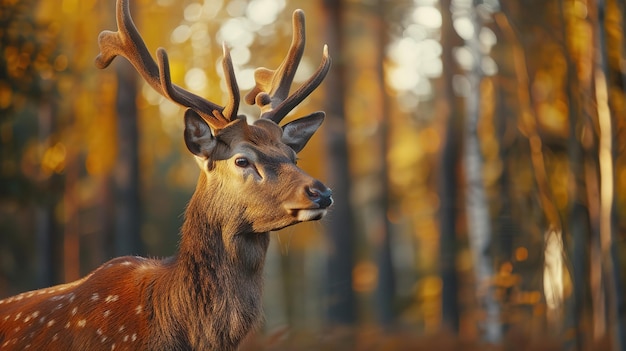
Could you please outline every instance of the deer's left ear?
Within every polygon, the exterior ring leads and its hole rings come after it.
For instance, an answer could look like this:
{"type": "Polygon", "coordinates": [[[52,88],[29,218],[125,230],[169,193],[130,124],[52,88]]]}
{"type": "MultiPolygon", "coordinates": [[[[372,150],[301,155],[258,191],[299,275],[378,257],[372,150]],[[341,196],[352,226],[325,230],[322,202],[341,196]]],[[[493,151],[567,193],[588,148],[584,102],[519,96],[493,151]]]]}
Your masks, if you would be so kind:
{"type": "Polygon", "coordinates": [[[295,120],[283,126],[283,130],[282,141],[293,149],[297,153],[301,151],[315,132],[321,125],[325,116],[324,112],[316,112],[309,115],[295,120]]]}
{"type": "Polygon", "coordinates": [[[217,142],[212,133],[211,129],[205,120],[197,113],[191,109],[187,109],[184,118],[185,124],[184,139],[187,147],[194,155],[206,158],[210,156],[213,149],[216,146],[217,142]]]}

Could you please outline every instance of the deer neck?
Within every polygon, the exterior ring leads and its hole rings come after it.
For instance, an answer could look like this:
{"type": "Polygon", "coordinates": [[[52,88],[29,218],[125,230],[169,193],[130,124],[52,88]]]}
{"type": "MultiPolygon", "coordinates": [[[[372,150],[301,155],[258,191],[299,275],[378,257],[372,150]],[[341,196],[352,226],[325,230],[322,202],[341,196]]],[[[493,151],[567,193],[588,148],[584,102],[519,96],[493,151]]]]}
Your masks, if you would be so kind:
{"type": "Polygon", "coordinates": [[[182,237],[178,256],[181,261],[188,258],[203,262],[210,263],[211,266],[227,268],[233,272],[240,272],[245,276],[256,276],[262,273],[263,265],[269,242],[269,233],[259,233],[252,231],[252,223],[246,222],[243,218],[246,209],[223,205],[232,203],[232,195],[226,195],[212,191],[222,187],[218,180],[210,180],[203,171],[200,175],[196,190],[192,197],[186,210],[182,231],[182,237]]]}
{"type": "Polygon", "coordinates": [[[269,233],[258,233],[248,232],[246,224],[236,223],[237,212],[227,217],[220,213],[224,211],[219,205],[218,199],[202,191],[208,187],[206,176],[202,173],[197,189],[186,210],[179,252],[170,264],[171,279],[162,281],[166,290],[171,291],[165,302],[161,305],[184,316],[179,322],[191,324],[180,326],[188,333],[187,337],[196,348],[229,349],[229,345],[236,345],[260,321],[262,309],[262,279],[263,265],[269,242],[269,233]],[[195,314],[201,318],[189,318],[195,314]],[[209,340],[203,340],[208,336],[209,340]]]}

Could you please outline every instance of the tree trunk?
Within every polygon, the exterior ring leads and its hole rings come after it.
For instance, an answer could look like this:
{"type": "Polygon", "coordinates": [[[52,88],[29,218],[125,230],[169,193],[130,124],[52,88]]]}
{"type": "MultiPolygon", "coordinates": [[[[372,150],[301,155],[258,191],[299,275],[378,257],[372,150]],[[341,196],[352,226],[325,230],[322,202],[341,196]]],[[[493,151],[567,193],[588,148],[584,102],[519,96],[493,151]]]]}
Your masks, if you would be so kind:
{"type": "Polygon", "coordinates": [[[392,259],[391,226],[387,216],[389,209],[389,179],[387,158],[389,142],[389,130],[388,103],[384,85],[384,74],[383,70],[385,49],[387,41],[387,31],[385,21],[385,1],[379,0],[373,9],[377,10],[373,13],[374,29],[378,34],[375,67],[377,75],[377,90],[380,95],[380,106],[377,112],[378,118],[378,132],[377,145],[380,157],[377,180],[381,185],[379,195],[376,199],[380,224],[374,237],[375,241],[376,258],[378,269],[378,279],[376,289],[376,311],[379,325],[388,328],[392,325],[394,318],[393,304],[395,293],[395,278],[392,259]]]}
{"type": "Polygon", "coordinates": [[[572,279],[572,297],[566,307],[565,327],[575,331],[574,340],[575,345],[565,348],[581,350],[583,341],[585,307],[587,299],[588,273],[588,264],[591,228],[585,182],[585,151],[580,138],[580,131],[585,122],[582,116],[582,111],[577,93],[578,83],[575,65],[572,61],[569,48],[563,0],[559,0],[559,4],[564,47],[563,53],[567,63],[567,80],[566,89],[567,103],[569,107],[569,124],[568,155],[570,171],[568,215],[567,222],[569,237],[571,241],[568,252],[571,259],[572,279]]]}
{"type": "MultiPolygon", "coordinates": [[[[47,196],[43,196],[37,204],[35,210],[36,231],[35,236],[36,241],[35,245],[38,261],[38,265],[36,282],[38,287],[45,287],[61,283],[68,278],[63,276],[64,257],[62,244],[64,239],[60,237],[55,218],[55,210],[58,198],[56,194],[62,193],[56,186],[64,187],[58,182],[61,177],[55,174],[51,174],[48,179],[44,180],[39,186],[41,186],[41,191],[47,196]]],[[[39,142],[43,145],[48,143],[55,127],[55,115],[56,105],[52,102],[45,99],[40,104],[38,111],[39,142]]]]}
{"type": "Polygon", "coordinates": [[[326,108],[327,116],[325,124],[325,133],[328,152],[328,159],[329,183],[333,191],[334,206],[328,217],[326,224],[329,244],[328,265],[327,316],[330,323],[351,325],[355,322],[354,293],[352,287],[353,247],[354,230],[352,209],[350,203],[350,190],[348,152],[346,136],[346,124],[344,110],[344,56],[342,52],[341,37],[342,29],[342,0],[325,0],[324,4],[326,16],[326,36],[330,54],[333,59],[333,65],[324,85],[326,90],[326,108]]]}
{"type": "Polygon", "coordinates": [[[442,57],[444,70],[443,74],[446,104],[449,106],[444,140],[441,157],[439,172],[440,182],[438,188],[440,200],[439,224],[440,238],[439,272],[442,280],[442,322],[445,328],[458,334],[460,320],[458,298],[458,279],[456,267],[457,230],[458,170],[460,162],[460,144],[462,137],[462,113],[453,86],[453,77],[457,72],[456,65],[453,55],[453,48],[461,43],[452,25],[451,0],[442,0],[442,57]]]}
{"type": "MultiPolygon", "coordinates": [[[[498,343],[502,338],[502,331],[500,319],[500,307],[494,296],[494,287],[489,283],[494,275],[493,261],[489,254],[492,232],[490,214],[483,182],[483,163],[478,134],[478,122],[480,114],[480,83],[482,75],[480,67],[481,57],[479,36],[481,25],[478,15],[475,11],[471,11],[471,16],[474,27],[474,34],[466,43],[473,56],[474,64],[471,70],[466,74],[470,85],[466,99],[466,112],[464,150],[464,161],[466,181],[466,210],[468,225],[468,232],[470,244],[473,254],[478,297],[482,308],[484,308],[486,316],[483,325],[485,342],[498,343]]],[[[473,5],[478,5],[476,0],[473,5]]]]}
{"type": "Polygon", "coordinates": [[[131,65],[124,60],[117,60],[115,68],[118,82],[117,99],[118,154],[115,170],[116,192],[116,205],[115,256],[143,254],[140,232],[140,219],[141,215],[139,193],[139,176],[137,110],[136,102],[137,96],[137,77],[131,65]]]}
{"type": "Polygon", "coordinates": [[[616,218],[615,211],[615,172],[614,168],[615,160],[613,122],[610,109],[609,90],[609,74],[607,44],[605,25],[605,16],[606,6],[604,0],[597,0],[597,18],[596,23],[597,49],[595,75],[596,101],[598,113],[598,122],[600,134],[599,143],[600,189],[600,237],[603,266],[603,274],[608,303],[609,325],[612,326],[613,350],[626,350],[626,319],[624,293],[621,282],[620,263],[615,237],[616,218]]]}

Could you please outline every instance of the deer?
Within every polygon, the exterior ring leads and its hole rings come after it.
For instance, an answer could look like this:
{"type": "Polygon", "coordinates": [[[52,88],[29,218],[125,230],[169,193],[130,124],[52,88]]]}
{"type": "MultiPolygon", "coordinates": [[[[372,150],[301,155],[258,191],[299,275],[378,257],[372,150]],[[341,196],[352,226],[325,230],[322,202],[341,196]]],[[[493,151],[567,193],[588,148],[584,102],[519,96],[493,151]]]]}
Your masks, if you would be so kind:
{"type": "Polygon", "coordinates": [[[270,232],[302,222],[318,220],[325,216],[333,202],[331,189],[296,166],[297,155],[322,124],[325,114],[320,110],[280,126],[285,117],[322,83],[332,63],[325,45],[321,63],[308,80],[290,94],[295,73],[303,54],[305,42],[305,18],[302,10],[295,10],[292,17],[293,37],[286,56],[277,69],[257,68],[254,75],[255,85],[244,98],[245,102],[260,107],[260,117],[249,124],[245,116],[238,114],[240,95],[228,47],[224,43],[222,63],[228,98],[224,106],[209,101],[171,82],[167,52],[161,47],[156,51],[156,62],[149,52],[131,17],[128,0],[116,0],[117,31],[102,31],[98,37],[100,52],[95,59],[97,68],[105,69],[118,55],[128,60],[147,83],[163,96],[184,108],[184,143],[200,168],[196,188],[185,210],[178,248],[173,256],[161,260],[131,256],[113,258],[78,281],[24,293],[0,300],[0,350],[235,350],[245,337],[262,323],[262,303],[263,267],[270,239],[270,232]]]}

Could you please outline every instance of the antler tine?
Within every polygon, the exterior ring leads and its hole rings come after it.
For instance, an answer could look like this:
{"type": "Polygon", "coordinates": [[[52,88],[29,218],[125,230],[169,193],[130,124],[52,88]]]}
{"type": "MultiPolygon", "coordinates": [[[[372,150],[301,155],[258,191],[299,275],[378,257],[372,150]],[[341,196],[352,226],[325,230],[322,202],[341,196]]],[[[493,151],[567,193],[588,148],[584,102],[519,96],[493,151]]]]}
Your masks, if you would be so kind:
{"type": "Polygon", "coordinates": [[[287,55],[276,71],[265,68],[258,68],[255,72],[256,86],[246,95],[245,100],[248,104],[255,104],[261,108],[261,118],[266,118],[278,123],[294,108],[301,102],[322,82],[330,67],[331,63],[327,47],[324,47],[322,62],[314,74],[293,95],[289,96],[289,91],[304,51],[305,41],[305,19],[303,10],[296,10],[293,14],[293,38],[287,55]]]}
{"type": "Polygon", "coordinates": [[[231,57],[230,55],[230,51],[224,42],[223,47],[223,58],[222,63],[225,76],[226,83],[229,89],[229,96],[230,98],[228,103],[225,107],[222,113],[226,116],[230,116],[231,120],[235,118],[238,113],[238,109],[240,102],[240,97],[239,90],[235,75],[231,57]]]}
{"type": "MultiPolygon", "coordinates": [[[[205,99],[186,90],[172,83],[167,53],[162,47],[157,50],[158,65],[154,60],[148,50],[131,17],[129,6],[129,0],[117,0],[116,15],[118,32],[106,31],[101,32],[99,38],[100,52],[96,59],[96,66],[102,69],[108,67],[116,56],[121,56],[127,59],[135,68],[149,85],[164,96],[178,104],[193,110],[201,116],[214,128],[220,128],[236,118],[237,109],[228,106],[228,109],[205,99]]],[[[239,92],[232,89],[237,89],[236,81],[233,88],[231,83],[231,102],[239,100],[239,92]]],[[[226,73],[227,79],[234,81],[234,73],[226,73]]],[[[225,61],[224,67],[226,71],[228,65],[225,61]]],[[[223,61],[231,60],[225,57],[223,61]]]]}
{"type": "Polygon", "coordinates": [[[272,120],[277,123],[280,123],[284,117],[314,91],[321,83],[323,81],[331,66],[331,59],[329,55],[327,46],[325,44],[323,51],[322,61],[314,73],[304,84],[272,110],[262,114],[260,118],[267,118],[272,120]]]}

